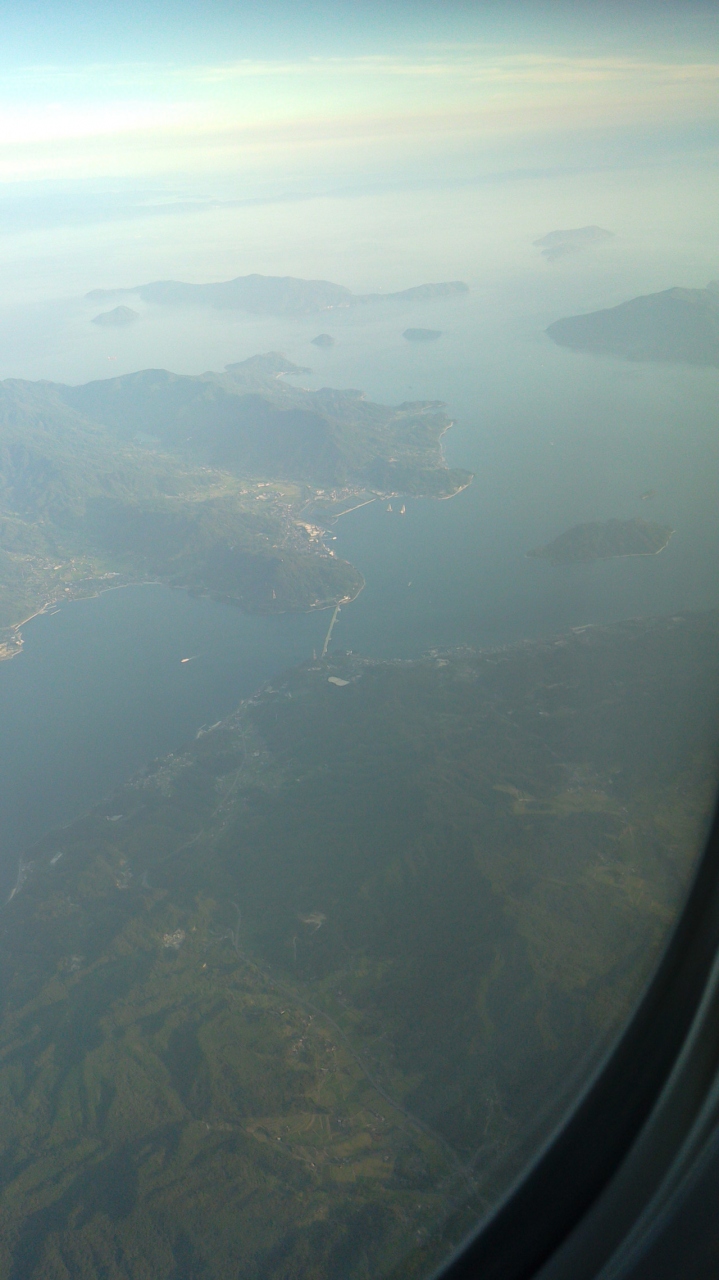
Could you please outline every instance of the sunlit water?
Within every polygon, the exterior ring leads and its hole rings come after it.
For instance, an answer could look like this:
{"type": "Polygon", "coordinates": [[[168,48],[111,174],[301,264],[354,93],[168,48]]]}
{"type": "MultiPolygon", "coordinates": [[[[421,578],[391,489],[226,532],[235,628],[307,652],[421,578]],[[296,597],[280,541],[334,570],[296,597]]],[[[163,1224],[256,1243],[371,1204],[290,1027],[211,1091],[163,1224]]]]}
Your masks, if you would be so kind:
{"type": "MultiPolygon", "coordinates": [[[[148,308],[133,329],[107,333],[88,324],[93,306],[79,301],[46,308],[33,360],[45,359],[47,375],[74,381],[154,365],[192,373],[264,350],[277,349],[313,371],[298,378],[303,386],[356,386],[386,403],[428,398],[445,400],[456,424],[445,439],[447,461],[474,471],[474,485],[450,502],[408,501],[405,517],[378,502],[344,517],[333,526],[336,551],[356,564],[367,580],[365,592],[339,615],[331,645],[378,657],[411,657],[432,646],[501,644],[592,623],[706,607],[718,604],[719,513],[715,499],[719,441],[716,417],[717,371],[630,364],[578,355],[553,346],[543,330],[558,315],[616,300],[617,278],[604,278],[596,261],[569,270],[495,281],[463,297],[408,307],[387,304],[299,319],[258,319],[207,311],[166,312],[148,308]],[[576,522],[638,515],[670,523],[677,531],[663,554],[560,568],[525,556],[576,522]],[[411,345],[400,336],[409,324],[441,329],[444,336],[433,344],[411,345]],[[309,340],[320,330],[334,334],[335,348],[319,350],[309,340]]],[[[111,592],[35,620],[24,629],[25,651],[0,667],[0,707],[4,761],[0,775],[1,849],[6,883],[15,875],[19,850],[49,826],[68,819],[157,754],[179,748],[265,681],[321,646],[329,615],[252,619],[229,607],[157,586],[111,592]]],[[[40,377],[29,358],[10,371],[40,377]]]]}

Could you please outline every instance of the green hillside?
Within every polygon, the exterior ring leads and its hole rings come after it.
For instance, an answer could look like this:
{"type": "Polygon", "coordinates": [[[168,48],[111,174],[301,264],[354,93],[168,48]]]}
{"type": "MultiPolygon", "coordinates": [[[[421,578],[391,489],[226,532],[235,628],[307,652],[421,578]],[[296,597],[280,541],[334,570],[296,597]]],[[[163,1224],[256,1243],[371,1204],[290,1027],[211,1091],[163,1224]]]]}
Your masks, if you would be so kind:
{"type": "Polygon", "coordinates": [[[156,1280],[187,1274],[269,1280],[423,1274],[502,1189],[547,1133],[640,994],[679,905],[713,804],[718,615],[617,625],[489,653],[461,650],[409,662],[367,662],[351,655],[293,670],[195,743],[153,765],[85,817],[49,835],[23,857],[0,935],[0,1095],[3,1107],[0,1271],[11,1280],[148,1272],[156,1280]]]}
{"type": "Polygon", "coordinates": [[[364,583],[358,570],[333,555],[321,538],[322,531],[301,518],[319,496],[326,502],[362,491],[446,497],[465,486],[472,476],[445,467],[439,439],[450,424],[439,403],[405,404],[395,408],[374,404],[355,391],[307,391],[287,384],[282,376],[304,372],[277,355],[268,355],[194,378],[154,369],[75,387],[10,380],[0,384],[0,622],[7,656],[17,643],[11,628],[55,598],[91,593],[104,583],[152,578],[220,596],[253,611],[307,610],[354,598],[364,583]]]}
{"type": "Polygon", "coordinates": [[[614,355],[637,361],[677,362],[714,366],[719,365],[719,285],[713,281],[706,289],[676,288],[636,298],[609,309],[563,318],[550,325],[546,332],[557,344],[578,350],[614,355]]]}

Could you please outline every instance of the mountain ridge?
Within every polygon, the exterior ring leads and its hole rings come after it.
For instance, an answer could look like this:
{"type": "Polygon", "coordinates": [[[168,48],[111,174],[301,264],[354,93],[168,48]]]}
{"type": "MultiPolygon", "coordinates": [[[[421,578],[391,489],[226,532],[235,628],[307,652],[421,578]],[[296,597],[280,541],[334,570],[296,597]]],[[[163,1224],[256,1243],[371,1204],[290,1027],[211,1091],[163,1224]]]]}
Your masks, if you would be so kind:
{"type": "Polygon", "coordinates": [[[132,294],[138,296],[147,303],[172,306],[205,305],[220,309],[240,310],[256,314],[303,314],[315,311],[338,309],[380,301],[418,301],[468,292],[468,286],[460,281],[429,283],[386,294],[376,293],[357,295],[344,286],[322,280],[306,280],[289,276],[277,277],[254,273],[227,281],[203,283],[190,283],[170,280],[113,289],[95,289],[86,295],[86,300],[98,302],[132,294]]]}

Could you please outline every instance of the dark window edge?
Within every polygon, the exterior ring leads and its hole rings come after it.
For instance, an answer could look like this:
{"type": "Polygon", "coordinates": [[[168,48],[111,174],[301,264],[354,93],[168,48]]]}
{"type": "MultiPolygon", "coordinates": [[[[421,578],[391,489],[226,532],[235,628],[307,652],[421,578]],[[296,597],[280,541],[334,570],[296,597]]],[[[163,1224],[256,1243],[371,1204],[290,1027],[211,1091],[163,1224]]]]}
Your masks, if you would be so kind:
{"type": "Polygon", "coordinates": [[[631,1254],[641,1248],[641,1236],[654,1230],[658,1217],[670,1211],[673,1189],[685,1182],[716,1127],[719,1105],[715,1100],[719,1078],[719,814],[717,810],[682,911],[643,998],[620,1039],[557,1132],[502,1203],[436,1274],[436,1280],[528,1280],[541,1274],[543,1280],[588,1280],[603,1271],[626,1275],[631,1254]]]}

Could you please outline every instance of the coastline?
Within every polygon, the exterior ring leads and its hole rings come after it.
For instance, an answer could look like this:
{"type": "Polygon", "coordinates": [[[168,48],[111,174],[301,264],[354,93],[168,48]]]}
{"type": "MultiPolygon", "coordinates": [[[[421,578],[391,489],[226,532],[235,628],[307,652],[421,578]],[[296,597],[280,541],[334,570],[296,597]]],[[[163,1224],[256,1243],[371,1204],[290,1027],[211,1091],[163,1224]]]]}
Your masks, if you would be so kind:
{"type": "Polygon", "coordinates": [[[555,566],[566,565],[591,564],[600,561],[606,561],[615,559],[657,556],[665,550],[669,543],[669,538],[666,543],[655,551],[639,551],[613,554],[605,556],[595,556],[582,559],[571,560],[567,559],[554,559],[549,556],[538,555],[529,551],[525,553],[526,558],[545,559],[555,566]]]}
{"type": "Polygon", "coordinates": [[[236,598],[166,582],[159,579],[144,579],[123,581],[93,591],[68,597],[64,595],[47,601],[30,615],[21,621],[6,628],[7,640],[0,639],[0,662],[9,661],[23,652],[24,644],[21,628],[36,618],[45,615],[54,606],[64,602],[69,604],[98,597],[105,593],[130,587],[151,586],[162,586],[170,590],[185,591],[235,607],[250,616],[285,616],[290,613],[307,614],[343,607],[354,602],[366,585],[366,581],[361,574],[361,582],[354,595],[315,603],[303,610],[253,610],[245,608],[236,598]]]}
{"type": "Polygon", "coordinates": [[[50,609],[63,603],[73,603],[80,600],[97,598],[106,592],[122,589],[129,586],[167,585],[155,579],[143,580],[129,580],[101,587],[81,594],[66,595],[63,587],[63,594],[50,598],[40,607],[21,621],[4,628],[6,639],[0,641],[0,661],[10,660],[23,652],[24,644],[21,629],[36,618],[45,615],[50,609]]]}
{"type": "MultiPolygon", "coordinates": [[[[63,582],[47,599],[24,618],[0,630],[0,662],[8,661],[22,653],[24,646],[22,628],[58,604],[96,597],[107,590],[114,590],[133,585],[164,585],[183,590],[190,590],[236,607],[247,613],[285,614],[290,612],[307,613],[332,608],[339,604],[349,604],[356,600],[366,584],[360,570],[356,570],[361,580],[356,592],[339,600],[312,603],[307,609],[252,610],[247,608],[236,598],[188,586],[178,586],[158,579],[128,578],[118,571],[110,571],[106,577],[122,577],[123,581],[101,586],[102,579],[86,579],[87,589],[83,591],[81,582],[69,588],[63,582]]],[[[402,498],[416,500],[422,497],[444,501],[454,498],[472,484],[474,477],[470,472],[469,478],[450,493],[415,495],[400,491],[380,491],[348,485],[343,498],[335,501],[350,501],[354,498],[361,499],[337,512],[331,510],[332,500],[316,493],[300,505],[299,511],[292,518],[293,523],[302,524],[301,517],[319,502],[326,501],[331,509],[321,513],[330,525],[341,517],[375,502],[402,498]]],[[[436,471],[450,470],[446,467],[442,437],[454,424],[451,420],[441,431],[438,442],[441,462],[436,471]]]]}

